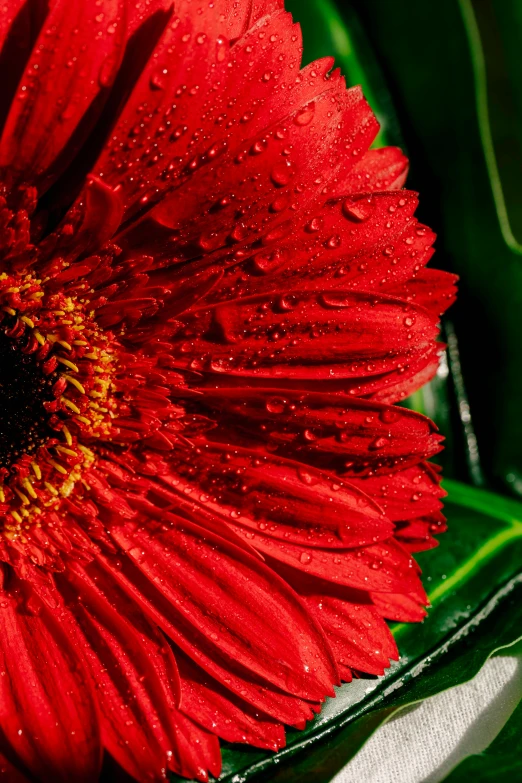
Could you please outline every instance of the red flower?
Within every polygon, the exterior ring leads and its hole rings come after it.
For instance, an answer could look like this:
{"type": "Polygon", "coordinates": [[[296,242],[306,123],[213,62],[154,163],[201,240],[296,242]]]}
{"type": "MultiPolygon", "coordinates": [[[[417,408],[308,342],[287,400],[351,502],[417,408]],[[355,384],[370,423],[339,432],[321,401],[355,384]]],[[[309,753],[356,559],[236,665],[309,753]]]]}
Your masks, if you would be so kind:
{"type": "Polygon", "coordinates": [[[421,620],[427,600],[410,552],[434,546],[432,533],[444,530],[438,472],[424,461],[441,448],[432,422],[394,404],[432,377],[438,361],[437,320],[453,297],[454,278],[426,268],[435,235],[415,220],[416,195],[403,189],[408,163],[397,149],[368,150],[378,125],[359,88],[348,89],[329,58],[300,69],[300,32],[278,0],[177,0],[174,12],[170,0],[51,0],[50,9],[29,0],[11,0],[0,22],[2,70],[0,344],[2,366],[0,439],[2,592],[0,603],[0,743],[9,780],[95,781],[104,747],[137,780],[161,779],[168,770],[203,780],[220,772],[219,738],[275,749],[284,745],[283,724],[302,727],[340,680],[350,680],[353,671],[381,674],[398,652],[384,619],[421,620]]]}

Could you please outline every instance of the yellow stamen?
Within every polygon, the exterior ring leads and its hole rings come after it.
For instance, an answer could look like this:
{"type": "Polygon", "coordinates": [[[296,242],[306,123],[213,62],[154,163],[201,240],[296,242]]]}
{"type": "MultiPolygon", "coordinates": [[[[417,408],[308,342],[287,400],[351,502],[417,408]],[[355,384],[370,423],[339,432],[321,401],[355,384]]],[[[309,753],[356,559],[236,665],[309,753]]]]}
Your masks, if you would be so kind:
{"type": "Polygon", "coordinates": [[[60,399],[65,405],[67,407],[74,412],[74,413],[79,414],[81,413],[79,408],[72,402],[65,397],[62,396],[60,399]]]}
{"type": "Polygon", "coordinates": [[[56,445],[58,446],[55,446],[56,450],[62,453],[64,453],[71,456],[76,457],[78,456],[76,452],[71,449],[66,448],[60,445],[56,445]]]}
{"type": "Polygon", "coordinates": [[[44,345],[46,341],[45,342],[45,338],[38,332],[33,330],[33,334],[36,339],[40,345],[44,345]]]}
{"type": "Polygon", "coordinates": [[[39,498],[38,497],[32,485],[28,479],[26,477],[22,483],[22,484],[24,488],[30,496],[31,498],[35,499],[39,498]]]}
{"type": "Polygon", "coordinates": [[[48,459],[50,460],[47,460],[48,464],[50,465],[61,474],[63,475],[67,475],[67,470],[61,465],[53,460],[48,459]]]}
{"type": "Polygon", "coordinates": [[[41,480],[42,475],[41,472],[40,468],[38,464],[32,461],[31,466],[37,479],[37,480],[41,480]]]}
{"type": "Polygon", "coordinates": [[[44,482],[45,486],[50,493],[55,496],[58,496],[58,493],[54,486],[52,485],[48,482],[44,482]]]}
{"type": "Polygon", "coordinates": [[[78,389],[82,394],[86,394],[86,390],[80,382],[74,378],[66,374],[64,374],[64,378],[70,383],[78,389]]]}
{"type": "Polygon", "coordinates": [[[72,437],[67,427],[63,425],[62,431],[65,437],[66,441],[69,446],[72,445],[72,437]]]}
{"type": "Polygon", "coordinates": [[[60,356],[56,356],[57,361],[61,363],[69,368],[75,372],[79,372],[79,368],[72,362],[60,356]]]}
{"type": "Polygon", "coordinates": [[[26,495],[25,495],[15,487],[14,486],[14,490],[24,505],[28,505],[31,503],[30,502],[26,495]]]}
{"type": "Polygon", "coordinates": [[[33,321],[31,319],[26,316],[21,316],[21,320],[32,329],[34,329],[35,325],[33,321]]]}

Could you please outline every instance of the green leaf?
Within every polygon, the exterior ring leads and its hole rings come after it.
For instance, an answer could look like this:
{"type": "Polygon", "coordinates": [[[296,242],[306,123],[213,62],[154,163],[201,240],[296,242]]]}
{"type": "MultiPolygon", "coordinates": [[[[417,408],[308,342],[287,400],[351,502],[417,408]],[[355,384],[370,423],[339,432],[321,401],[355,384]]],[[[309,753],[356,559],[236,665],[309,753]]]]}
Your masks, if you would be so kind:
{"type": "Polygon", "coordinates": [[[522,633],[522,503],[455,482],[445,482],[449,492],[446,507],[451,532],[444,535],[438,548],[418,556],[432,605],[428,618],[421,624],[395,624],[393,629],[402,657],[384,677],[360,679],[339,688],[335,699],[328,700],[321,713],[303,732],[288,731],[286,748],[275,754],[237,746],[224,746],[222,782],[241,783],[259,778],[279,783],[299,779],[300,783],[319,783],[326,780],[355,753],[373,731],[399,709],[473,677],[493,652],[516,641],[522,633]]]}
{"type": "Polygon", "coordinates": [[[514,781],[522,779],[522,703],[521,701],[495,740],[482,753],[471,755],[459,764],[445,779],[446,783],[467,783],[471,778],[478,783],[499,783],[503,781],[514,781]]]}

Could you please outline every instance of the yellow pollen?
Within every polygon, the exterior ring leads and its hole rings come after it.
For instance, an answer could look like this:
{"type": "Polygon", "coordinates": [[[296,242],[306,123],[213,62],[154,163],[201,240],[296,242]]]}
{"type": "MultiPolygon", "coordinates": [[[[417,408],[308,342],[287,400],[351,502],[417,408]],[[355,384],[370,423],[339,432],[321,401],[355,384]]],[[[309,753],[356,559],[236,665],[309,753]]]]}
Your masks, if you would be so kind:
{"type": "Polygon", "coordinates": [[[75,413],[80,415],[80,410],[73,402],[62,396],[60,399],[65,405],[67,407],[75,413]]]}
{"type": "Polygon", "coordinates": [[[31,319],[26,316],[21,316],[21,320],[32,329],[34,329],[35,325],[33,321],[31,319]]]}
{"type": "Polygon", "coordinates": [[[61,465],[53,460],[48,459],[50,460],[47,460],[48,464],[50,465],[61,474],[63,475],[67,475],[67,470],[61,465]]]}
{"type": "Polygon", "coordinates": [[[40,345],[44,345],[46,341],[45,340],[45,339],[39,332],[35,331],[33,331],[34,336],[40,345]]]}
{"type": "Polygon", "coordinates": [[[76,387],[82,394],[86,394],[86,391],[82,384],[77,380],[68,375],[64,374],[64,378],[70,383],[76,387]]]}
{"type": "Polygon", "coordinates": [[[9,307],[3,307],[4,312],[8,313],[9,315],[14,316],[17,314],[15,310],[9,307]]]}
{"type": "Polygon", "coordinates": [[[28,505],[31,503],[30,502],[26,495],[25,495],[15,487],[14,486],[14,490],[24,505],[28,505]]]}
{"type": "Polygon", "coordinates": [[[86,418],[87,417],[81,415],[77,415],[75,418],[82,423],[83,423],[87,425],[91,425],[91,423],[90,419],[86,418]]]}
{"type": "Polygon", "coordinates": [[[11,514],[17,523],[22,524],[23,521],[21,516],[17,513],[19,512],[13,510],[12,512],[11,510],[11,514]]]}
{"type": "Polygon", "coordinates": [[[59,340],[57,340],[55,341],[67,350],[72,351],[72,346],[68,343],[65,341],[59,340]]]}
{"type": "Polygon", "coordinates": [[[62,453],[64,453],[71,456],[76,457],[78,456],[76,452],[71,449],[69,449],[60,445],[56,445],[58,446],[55,446],[56,450],[62,453]]]}
{"type": "Polygon", "coordinates": [[[33,471],[37,479],[37,480],[41,480],[42,475],[41,472],[40,468],[36,462],[32,462],[31,465],[33,471]]]}
{"type": "Polygon", "coordinates": [[[38,497],[33,487],[28,479],[26,477],[22,483],[22,485],[27,492],[30,496],[31,498],[35,499],[39,498],[38,497]]]}
{"type": "Polygon", "coordinates": [[[72,362],[60,356],[56,356],[57,361],[61,363],[69,368],[75,372],[79,372],[79,368],[72,362]]]}
{"type": "Polygon", "coordinates": [[[81,340],[75,340],[74,342],[73,340],[73,345],[78,346],[85,346],[89,344],[85,341],[81,340]]]}
{"type": "Polygon", "coordinates": [[[66,441],[69,446],[72,445],[72,437],[67,427],[63,425],[62,431],[65,437],[66,441]]]}
{"type": "Polygon", "coordinates": [[[0,487],[0,502],[5,502],[5,494],[3,490],[3,487],[0,487]]]}
{"type": "Polygon", "coordinates": [[[45,486],[50,493],[55,496],[58,496],[58,493],[54,486],[48,482],[44,482],[45,486]]]}
{"type": "Polygon", "coordinates": [[[44,297],[44,292],[35,292],[28,298],[31,300],[36,300],[44,297]]]}

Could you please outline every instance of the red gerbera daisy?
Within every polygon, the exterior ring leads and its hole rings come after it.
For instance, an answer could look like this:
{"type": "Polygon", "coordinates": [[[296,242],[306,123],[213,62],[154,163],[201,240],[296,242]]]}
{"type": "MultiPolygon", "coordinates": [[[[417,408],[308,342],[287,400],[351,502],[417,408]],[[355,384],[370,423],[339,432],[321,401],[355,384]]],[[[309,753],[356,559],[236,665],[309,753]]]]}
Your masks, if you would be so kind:
{"type": "Polygon", "coordinates": [[[454,277],[425,268],[435,235],[415,220],[416,195],[402,189],[408,164],[398,149],[369,150],[378,125],[359,88],[348,89],[329,58],[300,69],[300,32],[278,0],[147,0],[9,0],[0,22],[2,72],[0,340],[0,492],[2,593],[0,603],[0,745],[8,780],[96,780],[104,747],[138,781],[161,779],[169,770],[202,780],[220,770],[219,738],[276,749],[284,744],[283,724],[302,727],[340,680],[351,680],[353,670],[381,675],[398,651],[384,619],[421,620],[426,599],[411,552],[435,545],[432,533],[444,530],[438,472],[424,461],[441,448],[432,422],[394,404],[429,379],[437,367],[437,318],[453,297],[454,277]]]}

